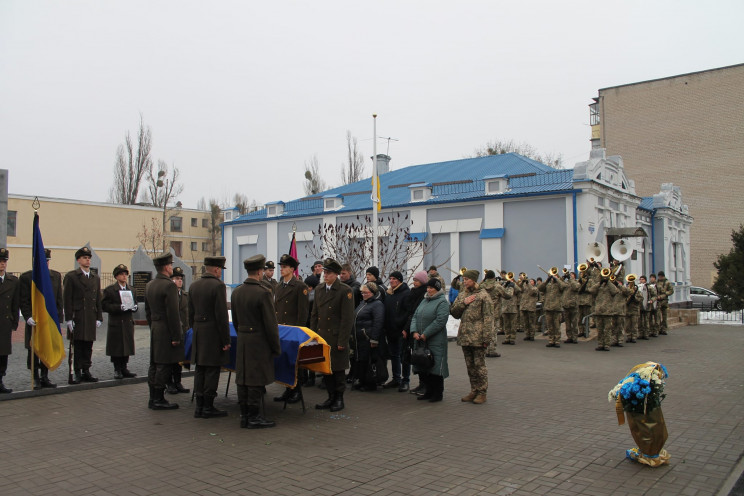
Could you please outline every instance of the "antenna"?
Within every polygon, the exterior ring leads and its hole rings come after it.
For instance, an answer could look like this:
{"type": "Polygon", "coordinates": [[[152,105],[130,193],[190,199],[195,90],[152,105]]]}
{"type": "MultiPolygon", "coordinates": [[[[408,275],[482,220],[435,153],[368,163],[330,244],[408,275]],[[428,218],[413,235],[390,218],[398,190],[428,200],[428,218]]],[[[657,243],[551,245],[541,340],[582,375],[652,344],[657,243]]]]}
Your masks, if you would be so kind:
{"type": "Polygon", "coordinates": [[[399,139],[397,139],[390,137],[384,137],[378,136],[378,138],[387,140],[387,148],[386,155],[389,155],[389,149],[390,141],[399,141],[399,139]]]}

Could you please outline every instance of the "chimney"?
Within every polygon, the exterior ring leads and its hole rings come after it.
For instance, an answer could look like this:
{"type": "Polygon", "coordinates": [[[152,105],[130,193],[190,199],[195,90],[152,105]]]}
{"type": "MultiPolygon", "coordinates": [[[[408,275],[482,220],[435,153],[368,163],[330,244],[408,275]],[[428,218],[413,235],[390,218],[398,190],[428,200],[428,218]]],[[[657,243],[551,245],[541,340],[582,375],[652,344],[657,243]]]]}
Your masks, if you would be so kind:
{"type": "Polygon", "coordinates": [[[383,154],[377,154],[377,169],[378,175],[382,175],[390,171],[390,167],[389,165],[391,158],[390,156],[383,154]]]}

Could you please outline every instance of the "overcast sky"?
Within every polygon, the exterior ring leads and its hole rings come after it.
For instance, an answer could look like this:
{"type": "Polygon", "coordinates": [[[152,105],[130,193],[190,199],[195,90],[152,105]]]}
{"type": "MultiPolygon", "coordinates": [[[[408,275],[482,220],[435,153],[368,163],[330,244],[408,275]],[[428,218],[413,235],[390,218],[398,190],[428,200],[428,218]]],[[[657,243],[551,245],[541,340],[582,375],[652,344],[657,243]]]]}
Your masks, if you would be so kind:
{"type": "MultiPolygon", "coordinates": [[[[370,174],[372,149],[372,113],[377,113],[378,136],[396,138],[389,143],[392,168],[462,158],[492,139],[525,141],[543,152],[561,153],[568,168],[589,156],[588,104],[601,88],[720,67],[744,62],[744,1],[720,1],[433,1],[148,1],[0,0],[0,167],[9,169],[9,193],[107,201],[117,149],[127,131],[136,136],[141,113],[153,132],[153,158],[179,167],[184,186],[183,205],[194,208],[201,197],[227,199],[239,192],[260,203],[302,197],[304,163],[317,154],[322,176],[331,185],[339,185],[348,129],[358,138],[370,174]]],[[[378,140],[378,153],[388,151],[388,140],[378,140]]]]}

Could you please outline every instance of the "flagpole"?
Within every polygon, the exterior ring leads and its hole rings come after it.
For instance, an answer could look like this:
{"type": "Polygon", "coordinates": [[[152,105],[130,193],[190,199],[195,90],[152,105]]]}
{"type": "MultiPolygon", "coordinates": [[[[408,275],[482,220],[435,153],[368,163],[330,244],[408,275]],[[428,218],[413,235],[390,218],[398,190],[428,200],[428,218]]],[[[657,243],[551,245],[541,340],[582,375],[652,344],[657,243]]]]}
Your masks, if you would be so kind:
{"type": "MultiPolygon", "coordinates": [[[[33,326],[30,326],[31,338],[28,344],[30,348],[30,355],[31,387],[32,392],[34,389],[35,356],[36,346],[36,334],[33,326]]],[[[32,275],[29,290],[33,292],[33,279],[34,257],[36,246],[36,236],[32,233],[32,275]]],[[[38,215],[38,211],[40,207],[37,196],[32,204],[34,211],[34,220],[35,222],[38,215]]],[[[32,308],[32,319],[33,317],[33,297],[31,298],[32,308]]],[[[28,325],[27,321],[25,325],[28,325]]]]}
{"type": "Polygon", "coordinates": [[[378,182],[379,180],[377,167],[376,132],[376,120],[377,114],[373,114],[373,168],[372,172],[373,176],[372,200],[373,252],[373,264],[376,268],[378,265],[378,204],[380,200],[377,193],[379,186],[378,182]]]}

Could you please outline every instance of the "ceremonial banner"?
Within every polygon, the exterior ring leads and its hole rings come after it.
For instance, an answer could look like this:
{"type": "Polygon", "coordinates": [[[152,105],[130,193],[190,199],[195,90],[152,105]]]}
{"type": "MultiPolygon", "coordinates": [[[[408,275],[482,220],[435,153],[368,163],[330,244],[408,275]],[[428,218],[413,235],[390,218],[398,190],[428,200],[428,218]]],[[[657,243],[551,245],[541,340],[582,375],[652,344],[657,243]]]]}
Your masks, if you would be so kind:
{"type": "Polygon", "coordinates": [[[42,239],[39,227],[39,216],[35,212],[33,224],[32,267],[31,299],[32,305],[32,317],[36,323],[32,335],[30,346],[33,351],[49,370],[55,370],[62,362],[65,356],[64,344],[60,328],[54,294],[42,239]]]}
{"type": "MultiPolygon", "coordinates": [[[[297,249],[296,241],[295,232],[293,232],[289,251],[289,255],[295,259],[296,260],[298,260],[297,249]]],[[[294,273],[295,277],[299,277],[299,271],[298,267],[294,267],[294,273]]]]}

